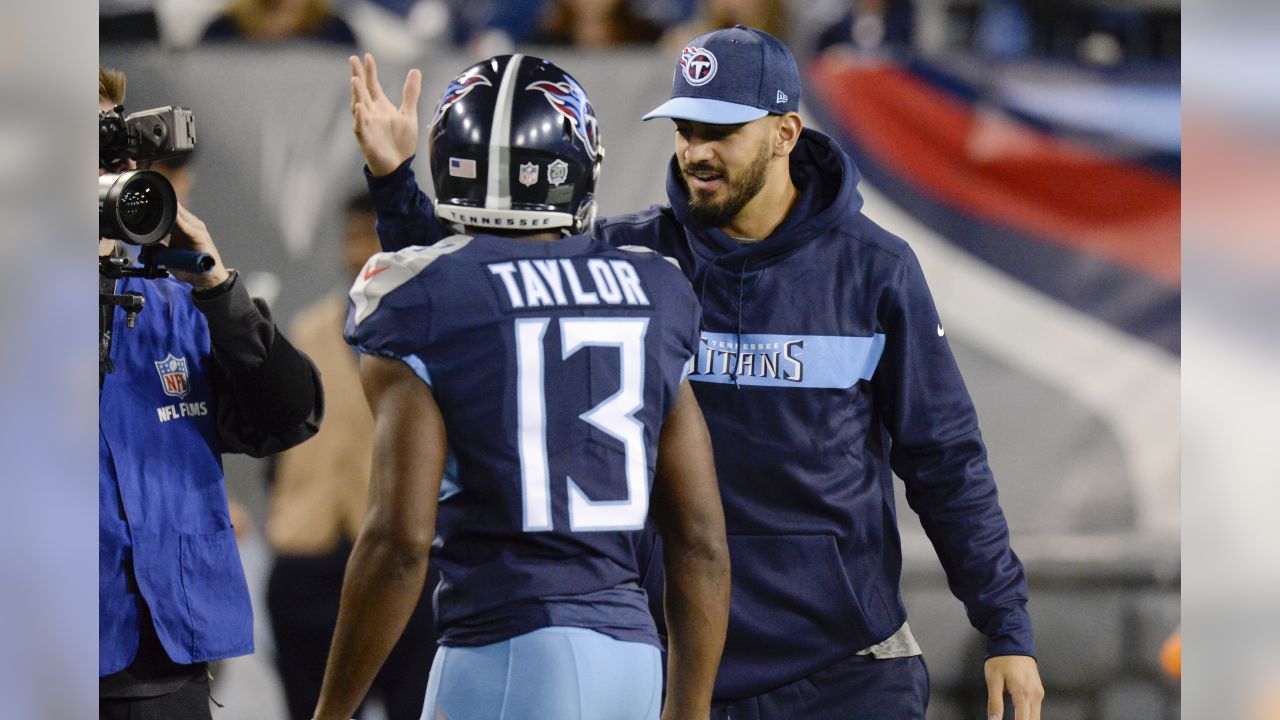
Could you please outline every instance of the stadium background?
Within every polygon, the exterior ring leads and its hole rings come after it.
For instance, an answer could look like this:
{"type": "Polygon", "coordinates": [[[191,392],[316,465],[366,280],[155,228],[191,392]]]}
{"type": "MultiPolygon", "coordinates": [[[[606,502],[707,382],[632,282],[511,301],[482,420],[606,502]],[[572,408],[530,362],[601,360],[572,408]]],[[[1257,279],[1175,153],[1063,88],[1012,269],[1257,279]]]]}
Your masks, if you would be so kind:
{"type": "MultiPolygon", "coordinates": [[[[669,93],[674,51],[717,11],[748,13],[757,4],[798,54],[806,81],[804,121],[838,138],[862,169],[868,215],[912,244],[919,254],[982,421],[1016,550],[1027,566],[1049,718],[1179,718],[1178,685],[1160,668],[1159,649],[1179,623],[1180,118],[1178,4],[1161,0],[838,2],[633,2],[630,11],[671,35],[657,40],[616,33],[605,43],[554,35],[538,25],[557,2],[453,3],[358,0],[329,8],[350,25],[357,42],[200,40],[206,26],[224,8],[206,0],[102,0],[100,61],[130,74],[129,109],[176,103],[195,109],[199,131],[191,207],[206,221],[230,265],[243,268],[252,291],[269,299],[284,325],[296,311],[343,284],[338,253],[342,206],[364,183],[350,125],[347,56],[358,49],[376,53],[384,85],[395,99],[407,67],[424,70],[423,115],[455,72],[505,44],[551,59],[574,74],[593,97],[608,153],[600,189],[602,215],[664,202],[663,179],[672,141],[670,124],[637,119],[669,93]]],[[[906,603],[933,676],[932,719],[982,715],[981,641],[947,587],[927,540],[900,494],[906,603]]],[[[283,717],[261,591],[270,557],[261,532],[265,502],[260,462],[227,457],[230,493],[249,508],[257,526],[241,543],[258,613],[258,654],[219,667],[215,718],[283,717]]],[[[425,151],[414,165],[427,186],[425,151]]]]}

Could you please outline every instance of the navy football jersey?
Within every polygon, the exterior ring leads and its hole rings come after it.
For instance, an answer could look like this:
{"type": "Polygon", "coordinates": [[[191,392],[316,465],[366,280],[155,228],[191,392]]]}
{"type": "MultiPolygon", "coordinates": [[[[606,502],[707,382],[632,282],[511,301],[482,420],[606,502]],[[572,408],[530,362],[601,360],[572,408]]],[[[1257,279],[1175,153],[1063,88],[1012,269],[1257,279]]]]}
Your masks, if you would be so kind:
{"type": "Polygon", "coordinates": [[[547,242],[482,235],[449,237],[435,244],[373,255],[353,285],[345,337],[359,351],[403,360],[430,386],[444,418],[452,459],[442,489],[433,559],[443,576],[436,597],[437,620],[445,646],[488,645],[549,625],[588,627],[622,640],[658,643],[635,561],[636,544],[646,519],[660,429],[699,342],[700,310],[687,280],[674,263],[644,248],[617,248],[581,235],[547,242]]]}

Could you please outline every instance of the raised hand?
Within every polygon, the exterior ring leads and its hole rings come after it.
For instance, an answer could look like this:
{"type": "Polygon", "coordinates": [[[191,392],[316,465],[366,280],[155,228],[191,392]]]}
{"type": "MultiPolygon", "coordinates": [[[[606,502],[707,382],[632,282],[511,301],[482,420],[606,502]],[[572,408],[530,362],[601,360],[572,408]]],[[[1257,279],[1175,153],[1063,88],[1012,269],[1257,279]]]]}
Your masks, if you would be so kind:
{"type": "Polygon", "coordinates": [[[401,105],[397,107],[385,95],[378,81],[376,65],[373,55],[366,53],[362,61],[355,56],[348,57],[351,69],[353,129],[362,153],[371,173],[376,176],[387,175],[416,153],[418,141],[418,124],[417,105],[420,97],[422,76],[420,70],[412,69],[408,72],[403,88],[401,105]]]}

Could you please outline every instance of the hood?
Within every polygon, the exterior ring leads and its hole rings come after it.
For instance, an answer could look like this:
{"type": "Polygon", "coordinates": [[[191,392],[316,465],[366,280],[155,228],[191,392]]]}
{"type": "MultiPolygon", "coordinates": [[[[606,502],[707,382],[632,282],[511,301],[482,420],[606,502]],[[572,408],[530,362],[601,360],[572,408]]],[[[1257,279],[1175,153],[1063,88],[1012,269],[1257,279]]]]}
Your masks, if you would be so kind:
{"type": "Polygon", "coordinates": [[[719,229],[702,226],[688,212],[688,193],[680,181],[677,159],[672,157],[668,167],[667,190],[669,204],[681,225],[686,228],[685,238],[694,253],[703,260],[723,268],[759,267],[777,260],[805,242],[827,231],[860,212],[864,201],[857,189],[860,173],[849,157],[828,136],[811,129],[804,129],[790,157],[791,176],[800,194],[790,213],[768,238],[753,244],[739,244],[719,229]]]}

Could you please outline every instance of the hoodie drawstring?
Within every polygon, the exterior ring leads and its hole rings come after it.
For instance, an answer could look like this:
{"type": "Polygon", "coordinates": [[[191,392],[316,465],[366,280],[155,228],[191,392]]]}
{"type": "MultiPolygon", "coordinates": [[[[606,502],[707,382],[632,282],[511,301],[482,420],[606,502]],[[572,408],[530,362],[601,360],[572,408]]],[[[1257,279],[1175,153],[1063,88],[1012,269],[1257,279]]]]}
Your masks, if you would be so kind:
{"type": "MultiPolygon", "coordinates": [[[[729,375],[736,389],[741,389],[738,377],[738,369],[741,362],[743,327],[743,312],[745,301],[745,274],[747,270],[748,260],[744,258],[738,277],[739,285],[736,312],[735,340],[736,338],[735,355],[737,361],[730,364],[729,375]]],[[[698,301],[700,306],[704,308],[709,275],[719,268],[717,259],[713,259],[702,276],[699,285],[698,301]]]]}
{"type": "Polygon", "coordinates": [[[737,304],[737,310],[735,355],[738,361],[733,364],[731,372],[731,377],[737,390],[741,389],[738,379],[737,369],[741,364],[742,342],[742,326],[744,297],[745,275],[748,261],[744,258],[741,270],[739,274],[739,292],[737,304]]]}
{"type": "MultiPolygon", "coordinates": [[[[709,266],[703,273],[701,279],[698,297],[699,308],[705,308],[705,295],[709,276],[715,267],[716,261],[712,260],[709,266]]],[[[698,360],[698,353],[695,352],[694,359],[695,371],[698,360]]],[[[699,332],[700,337],[705,346],[706,340],[701,334],[702,330],[700,327],[699,332]]],[[[705,329],[705,314],[703,317],[703,326],[705,329]]]]}
{"type": "Polygon", "coordinates": [[[707,270],[703,273],[701,281],[698,300],[700,309],[705,307],[705,296],[708,278],[716,264],[716,260],[712,260],[707,270]]]}

